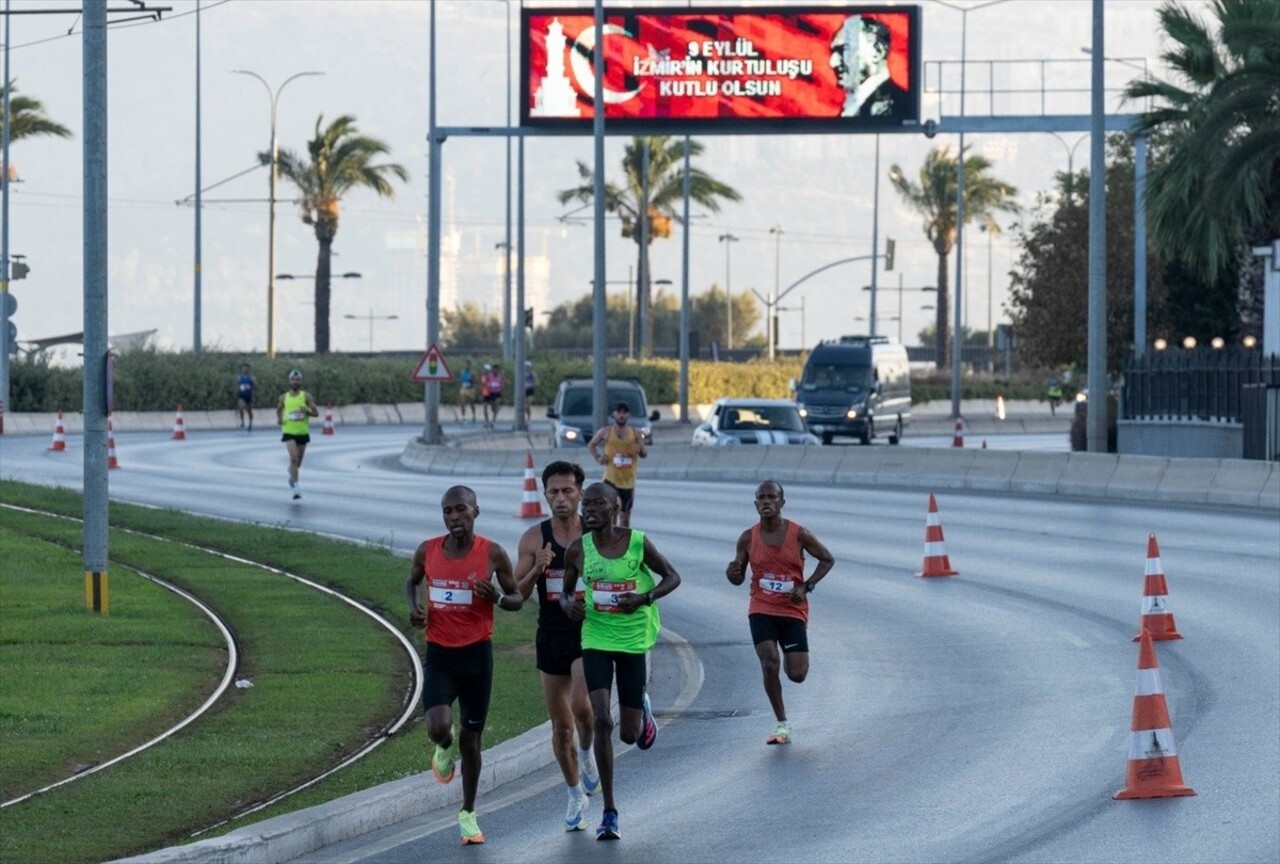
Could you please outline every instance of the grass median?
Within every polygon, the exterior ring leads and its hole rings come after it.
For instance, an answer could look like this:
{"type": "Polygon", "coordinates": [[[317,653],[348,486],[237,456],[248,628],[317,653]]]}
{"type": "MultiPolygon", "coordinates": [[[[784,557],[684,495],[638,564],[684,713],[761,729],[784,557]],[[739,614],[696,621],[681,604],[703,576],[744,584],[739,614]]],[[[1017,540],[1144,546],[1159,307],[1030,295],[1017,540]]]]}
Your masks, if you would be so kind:
{"type": "MultiPolygon", "coordinates": [[[[113,503],[110,510],[111,606],[107,617],[85,612],[79,522],[5,509],[0,516],[0,618],[5,622],[0,635],[0,725],[6,741],[0,760],[0,787],[5,801],[142,743],[190,712],[214,689],[228,662],[221,636],[194,607],[136,574],[138,570],[172,582],[199,597],[229,623],[242,654],[238,671],[252,680],[253,688],[230,690],[206,716],[168,740],[115,766],[0,811],[0,861],[100,861],[171,845],[337,763],[400,712],[408,687],[410,667],[395,637],[348,604],[272,572],[188,547],[185,543],[223,551],[300,575],[343,592],[382,612],[420,647],[421,637],[409,625],[402,592],[409,563],[381,546],[344,543],[272,527],[244,525],[113,503]]],[[[495,631],[495,690],[485,744],[492,745],[543,721],[544,711],[532,660],[533,614],[497,616],[495,631]]],[[[417,720],[368,756],[293,797],[220,828],[224,831],[427,769],[428,747],[417,720]]],[[[0,501],[78,518],[82,507],[77,493],[4,481],[0,501]]]]}

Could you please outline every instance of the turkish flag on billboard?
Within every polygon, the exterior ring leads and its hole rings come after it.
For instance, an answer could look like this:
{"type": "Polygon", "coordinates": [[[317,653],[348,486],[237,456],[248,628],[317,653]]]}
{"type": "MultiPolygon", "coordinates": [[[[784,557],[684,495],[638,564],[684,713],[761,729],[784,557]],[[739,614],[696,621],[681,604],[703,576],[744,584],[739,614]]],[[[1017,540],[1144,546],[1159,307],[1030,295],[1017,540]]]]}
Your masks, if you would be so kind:
{"type": "Polygon", "coordinates": [[[829,126],[841,129],[911,125],[918,123],[921,85],[919,7],[809,7],[778,9],[704,9],[685,11],[638,9],[606,13],[602,33],[597,33],[590,9],[525,9],[522,16],[523,40],[522,123],[530,125],[586,124],[594,117],[595,51],[603,45],[605,117],[612,126],[667,124],[681,129],[739,127],[749,121],[764,121],[763,127],[829,126]]]}

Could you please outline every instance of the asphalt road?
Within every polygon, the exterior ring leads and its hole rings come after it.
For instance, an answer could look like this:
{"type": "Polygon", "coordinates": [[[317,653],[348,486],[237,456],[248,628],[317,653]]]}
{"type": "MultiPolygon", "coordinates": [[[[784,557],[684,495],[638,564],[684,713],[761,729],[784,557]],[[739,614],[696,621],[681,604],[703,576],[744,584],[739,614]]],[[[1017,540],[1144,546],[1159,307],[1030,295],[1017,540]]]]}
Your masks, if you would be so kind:
{"type": "MultiPolygon", "coordinates": [[[[750,483],[645,482],[642,471],[635,520],[682,572],[686,583],[662,604],[663,624],[689,641],[702,664],[703,684],[682,714],[669,713],[682,687],[666,645],[655,653],[654,700],[665,724],[653,751],[628,751],[616,763],[623,841],[609,845],[560,830],[565,795],[551,768],[480,798],[480,823],[489,840],[483,848],[459,848],[453,812],[442,812],[318,851],[304,861],[838,861],[1280,861],[1280,528],[1271,514],[948,493],[938,499],[949,555],[959,577],[919,580],[926,494],[792,485],[786,514],[811,528],[832,549],[838,564],[812,598],[810,678],[802,685],[783,685],[795,736],[790,747],[765,747],[772,724],[745,622],[746,595],[722,577],[736,535],[754,519],[750,483]],[[1137,656],[1136,645],[1148,532],[1158,534],[1181,641],[1157,644],[1182,770],[1195,798],[1116,802],[1110,795],[1123,785],[1137,656]]],[[[403,553],[441,528],[436,501],[453,479],[405,473],[394,459],[413,428],[369,427],[316,438],[302,471],[303,501],[289,500],[283,447],[272,433],[208,432],[177,443],[158,433],[116,438],[122,469],[110,473],[112,495],[127,500],[386,543],[403,553]]],[[[0,478],[79,485],[78,438],[61,455],[47,452],[43,438],[0,438],[0,478]]],[[[513,550],[519,533],[520,480],[486,478],[475,482],[482,512],[476,528],[513,550]]]]}

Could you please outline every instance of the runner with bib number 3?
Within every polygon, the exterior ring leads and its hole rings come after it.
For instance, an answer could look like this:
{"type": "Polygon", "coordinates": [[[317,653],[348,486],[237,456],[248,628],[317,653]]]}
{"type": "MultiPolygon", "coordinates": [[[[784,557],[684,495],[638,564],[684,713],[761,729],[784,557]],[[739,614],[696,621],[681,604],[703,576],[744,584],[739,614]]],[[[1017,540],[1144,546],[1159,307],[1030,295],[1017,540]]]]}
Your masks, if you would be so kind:
{"type": "Polygon", "coordinates": [[[752,639],[762,670],[764,687],[777,721],[774,732],[765,741],[769,744],[788,744],[792,732],[784,707],[780,678],[779,645],[785,659],[785,671],[791,682],[802,683],[807,676],[809,665],[807,635],[808,595],[834,565],[834,558],[829,551],[810,531],[781,515],[785,502],[782,484],[768,479],[757,487],[754,501],[760,522],[742,533],[737,542],[736,555],[726,568],[726,576],[732,585],[744,584],[748,564],[751,571],[750,597],[748,615],[752,639]],[[813,573],[806,581],[804,577],[804,556],[806,552],[818,561],[813,573]]]}

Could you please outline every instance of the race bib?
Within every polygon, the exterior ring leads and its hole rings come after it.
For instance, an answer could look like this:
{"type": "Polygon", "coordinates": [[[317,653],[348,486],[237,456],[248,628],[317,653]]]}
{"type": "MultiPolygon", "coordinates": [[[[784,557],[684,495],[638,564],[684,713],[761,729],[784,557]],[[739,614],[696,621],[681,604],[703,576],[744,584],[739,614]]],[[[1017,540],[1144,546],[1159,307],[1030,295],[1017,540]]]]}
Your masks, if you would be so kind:
{"type": "Polygon", "coordinates": [[[635,592],[636,584],[634,580],[616,582],[608,582],[598,581],[592,585],[592,597],[596,611],[606,613],[621,613],[619,606],[620,599],[624,594],[635,592]]]}
{"type": "Polygon", "coordinates": [[[429,588],[429,600],[433,607],[446,609],[472,605],[473,591],[468,587],[467,583],[455,580],[433,580],[429,588]]]}
{"type": "Polygon", "coordinates": [[[288,415],[290,420],[294,421],[298,421],[302,420],[307,416],[305,412],[299,411],[294,411],[288,415]]]}
{"type": "MultiPolygon", "coordinates": [[[[558,601],[563,593],[563,584],[564,582],[562,570],[552,570],[548,569],[546,572],[545,581],[546,596],[548,601],[558,601]]],[[[577,599],[581,600],[585,596],[582,590],[575,592],[577,599]]]]}
{"type": "Polygon", "coordinates": [[[633,464],[632,457],[619,453],[614,455],[613,460],[614,467],[622,469],[630,468],[633,464]]]}
{"type": "Polygon", "coordinates": [[[762,573],[758,581],[760,589],[767,592],[779,594],[790,594],[794,587],[795,583],[791,577],[767,573],[762,573]]]}

